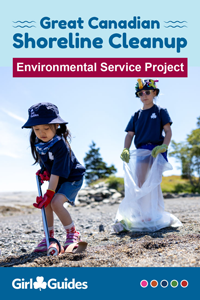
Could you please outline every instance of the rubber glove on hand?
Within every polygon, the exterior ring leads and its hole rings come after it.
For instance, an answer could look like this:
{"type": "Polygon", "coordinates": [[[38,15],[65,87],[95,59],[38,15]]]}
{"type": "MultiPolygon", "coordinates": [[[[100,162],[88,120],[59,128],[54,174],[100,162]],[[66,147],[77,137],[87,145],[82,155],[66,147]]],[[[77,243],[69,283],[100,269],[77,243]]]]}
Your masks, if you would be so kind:
{"type": "Polygon", "coordinates": [[[41,170],[39,170],[36,172],[36,176],[37,174],[40,178],[41,185],[42,183],[43,185],[44,181],[49,181],[50,179],[50,175],[48,171],[46,170],[42,173],[41,174],[41,170]]]}
{"type": "Polygon", "coordinates": [[[157,155],[160,153],[163,153],[167,151],[168,147],[166,144],[161,144],[163,145],[157,146],[153,149],[151,154],[154,158],[158,156],[157,155]]]}
{"type": "Polygon", "coordinates": [[[124,148],[121,154],[120,158],[127,163],[129,163],[130,157],[130,153],[128,148],[124,148]]]}
{"type": "Polygon", "coordinates": [[[33,206],[40,209],[44,206],[45,207],[47,207],[51,201],[55,193],[55,191],[51,190],[48,189],[46,193],[45,193],[43,197],[41,196],[36,198],[36,203],[33,203],[33,206]]]}

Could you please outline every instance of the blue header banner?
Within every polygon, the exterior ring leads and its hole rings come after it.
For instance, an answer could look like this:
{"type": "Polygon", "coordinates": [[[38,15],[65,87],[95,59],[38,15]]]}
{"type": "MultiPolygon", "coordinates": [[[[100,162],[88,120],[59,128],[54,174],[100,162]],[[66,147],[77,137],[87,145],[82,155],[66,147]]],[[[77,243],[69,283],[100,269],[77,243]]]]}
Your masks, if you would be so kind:
{"type": "Polygon", "coordinates": [[[12,57],[173,57],[178,58],[185,57],[189,58],[189,66],[199,66],[200,63],[198,51],[200,42],[196,34],[199,26],[198,21],[198,8],[200,4],[198,0],[192,0],[188,2],[170,0],[165,3],[158,2],[154,3],[145,0],[140,3],[126,0],[124,2],[103,0],[99,3],[94,4],[91,0],[71,2],[67,1],[59,0],[55,3],[47,1],[35,1],[27,7],[27,2],[23,0],[16,1],[8,1],[4,3],[0,22],[2,30],[1,35],[1,51],[0,66],[10,66],[12,62],[12,57]]]}

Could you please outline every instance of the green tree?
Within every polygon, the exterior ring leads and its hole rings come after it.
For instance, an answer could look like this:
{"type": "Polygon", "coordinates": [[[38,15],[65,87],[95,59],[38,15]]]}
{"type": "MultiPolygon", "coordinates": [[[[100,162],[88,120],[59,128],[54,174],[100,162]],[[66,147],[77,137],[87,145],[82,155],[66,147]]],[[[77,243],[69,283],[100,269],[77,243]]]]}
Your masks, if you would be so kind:
{"type": "Polygon", "coordinates": [[[96,144],[92,141],[92,144],[88,147],[90,147],[90,149],[88,153],[86,153],[84,160],[86,171],[86,176],[85,174],[86,181],[88,184],[98,179],[103,178],[107,178],[111,175],[115,173],[116,173],[117,169],[112,164],[109,168],[107,165],[103,160],[100,154],[100,148],[96,148],[96,144]]]}
{"type": "Polygon", "coordinates": [[[200,117],[198,117],[197,120],[197,127],[200,128],[200,117]]]}
{"type": "Polygon", "coordinates": [[[172,156],[181,161],[182,173],[182,178],[187,178],[189,179],[194,191],[200,190],[200,117],[198,117],[197,120],[197,129],[192,130],[192,132],[188,135],[187,136],[186,142],[177,143],[174,141],[172,141],[171,145],[174,151],[170,152],[170,156],[172,156]]]}
{"type": "Polygon", "coordinates": [[[200,128],[193,130],[191,134],[189,135],[188,136],[187,141],[189,145],[189,149],[190,165],[189,172],[190,170],[189,176],[190,182],[194,188],[199,190],[200,188],[200,128]]]}
{"type": "Polygon", "coordinates": [[[183,142],[177,143],[173,140],[172,139],[171,146],[173,150],[173,151],[170,152],[169,156],[174,157],[179,161],[181,162],[181,177],[184,179],[189,179],[190,158],[188,154],[189,154],[188,144],[183,142]]]}

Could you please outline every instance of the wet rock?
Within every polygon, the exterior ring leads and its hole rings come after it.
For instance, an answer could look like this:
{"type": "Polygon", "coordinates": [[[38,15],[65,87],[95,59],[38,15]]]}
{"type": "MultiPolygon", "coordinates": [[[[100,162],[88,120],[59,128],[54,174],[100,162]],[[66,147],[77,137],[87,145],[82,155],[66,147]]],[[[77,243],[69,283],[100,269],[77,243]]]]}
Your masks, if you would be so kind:
{"type": "Polygon", "coordinates": [[[99,224],[99,232],[105,231],[104,228],[105,227],[101,224],[100,226],[99,224]]]}
{"type": "Polygon", "coordinates": [[[108,190],[103,190],[102,193],[103,198],[108,198],[113,194],[108,190]]]}
{"type": "Polygon", "coordinates": [[[25,253],[26,252],[28,251],[24,248],[21,248],[21,251],[25,253]]]}
{"type": "Polygon", "coordinates": [[[179,195],[184,198],[189,197],[190,197],[190,194],[186,193],[182,193],[184,194],[179,195]]]}
{"type": "Polygon", "coordinates": [[[100,196],[94,196],[95,201],[100,202],[104,199],[100,196]]]}
{"type": "Polygon", "coordinates": [[[173,194],[171,193],[163,193],[163,198],[166,199],[173,199],[177,197],[173,194]]]}

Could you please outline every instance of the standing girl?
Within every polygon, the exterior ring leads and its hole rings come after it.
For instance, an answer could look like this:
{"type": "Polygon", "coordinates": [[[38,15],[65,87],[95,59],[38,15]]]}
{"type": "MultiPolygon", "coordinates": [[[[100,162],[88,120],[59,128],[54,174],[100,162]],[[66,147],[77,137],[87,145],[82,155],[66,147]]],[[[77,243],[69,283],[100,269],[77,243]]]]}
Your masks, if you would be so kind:
{"type": "MultiPolygon", "coordinates": [[[[35,162],[40,164],[41,168],[37,173],[40,177],[42,181],[45,180],[49,181],[48,189],[47,190],[43,197],[37,197],[33,207],[41,209],[44,205],[50,237],[54,237],[54,219],[53,212],[55,212],[66,230],[66,241],[64,245],[65,250],[71,243],[80,242],[80,233],[76,231],[75,226],[69,213],[62,205],[67,202],[74,206],[75,198],[82,185],[85,168],[79,163],[71,149],[67,139],[70,135],[66,125],[67,124],[59,115],[58,107],[50,103],[39,103],[32,106],[28,109],[29,115],[28,121],[24,124],[22,128],[32,128],[30,139],[31,150],[35,162]],[[44,173],[40,170],[45,170],[44,173]]],[[[47,252],[46,238],[43,238],[34,251],[37,252],[47,252]]]]}
{"type": "Polygon", "coordinates": [[[138,96],[143,104],[143,108],[136,112],[131,118],[125,130],[127,134],[125,138],[124,149],[121,155],[121,159],[128,164],[124,164],[125,174],[125,197],[119,207],[116,218],[116,223],[113,228],[117,232],[124,229],[135,231],[146,231],[144,230],[154,231],[164,227],[171,226],[177,227],[182,225],[180,221],[174,216],[164,211],[164,203],[160,185],[162,178],[162,173],[166,170],[172,169],[167,159],[167,151],[172,135],[171,126],[172,122],[167,110],[156,105],[153,101],[155,97],[159,94],[159,90],[156,85],[157,80],[148,79],[143,82],[140,78],[136,85],[136,98],[138,96]],[[134,142],[137,150],[133,151],[129,151],[134,136],[134,142]],[[162,134],[164,130],[165,135],[162,134]]]}

